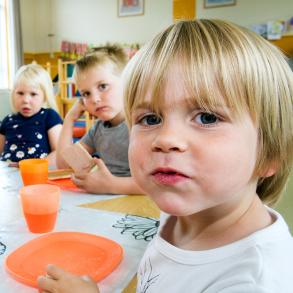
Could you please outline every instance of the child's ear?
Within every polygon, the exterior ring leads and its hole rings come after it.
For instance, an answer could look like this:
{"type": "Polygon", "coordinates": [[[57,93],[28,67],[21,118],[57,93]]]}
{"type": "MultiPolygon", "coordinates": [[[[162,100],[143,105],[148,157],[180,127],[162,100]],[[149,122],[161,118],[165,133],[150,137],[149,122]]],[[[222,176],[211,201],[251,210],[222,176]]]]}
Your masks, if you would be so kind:
{"type": "Polygon", "coordinates": [[[269,163],[267,167],[263,169],[265,170],[263,171],[262,171],[260,175],[262,175],[259,177],[265,178],[273,176],[278,170],[279,166],[279,165],[276,161],[272,161],[274,162],[269,163]]]}

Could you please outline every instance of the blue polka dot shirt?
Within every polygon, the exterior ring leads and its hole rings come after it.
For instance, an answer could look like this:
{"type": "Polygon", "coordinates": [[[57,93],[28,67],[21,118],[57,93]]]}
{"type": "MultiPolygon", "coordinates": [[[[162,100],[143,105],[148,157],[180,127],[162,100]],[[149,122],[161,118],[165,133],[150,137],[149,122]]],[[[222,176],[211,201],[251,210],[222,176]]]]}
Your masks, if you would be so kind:
{"type": "Polygon", "coordinates": [[[0,157],[0,160],[7,161],[17,162],[23,159],[32,158],[45,158],[51,151],[48,135],[48,130],[58,124],[62,124],[62,120],[58,113],[54,110],[41,108],[39,112],[30,117],[24,117],[19,113],[7,115],[4,119],[0,127],[0,133],[5,136],[5,140],[4,149],[0,157]]]}

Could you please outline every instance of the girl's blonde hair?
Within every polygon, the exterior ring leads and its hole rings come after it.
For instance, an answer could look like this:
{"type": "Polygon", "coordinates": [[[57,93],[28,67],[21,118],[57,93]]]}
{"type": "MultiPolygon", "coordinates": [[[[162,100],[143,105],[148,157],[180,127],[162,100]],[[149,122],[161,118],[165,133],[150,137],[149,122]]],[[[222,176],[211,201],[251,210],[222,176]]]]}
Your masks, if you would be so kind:
{"type": "Polygon", "coordinates": [[[194,98],[197,104],[208,111],[214,111],[221,96],[227,105],[231,109],[235,119],[239,119],[244,111],[248,111],[259,131],[259,151],[255,169],[255,176],[265,171],[273,164],[277,170],[273,176],[265,178],[259,178],[257,192],[262,201],[272,206],[279,198],[288,178],[292,166],[293,138],[293,74],[281,52],[267,41],[249,30],[228,22],[220,20],[203,20],[182,21],[172,25],[158,35],[137,53],[126,68],[124,73],[125,89],[124,94],[126,119],[131,127],[132,121],[131,112],[144,101],[147,93],[152,98],[151,102],[155,112],[159,110],[164,101],[160,97],[160,93],[164,88],[165,77],[175,61],[180,67],[188,95],[194,98]]]}
{"type": "Polygon", "coordinates": [[[44,95],[44,107],[48,108],[52,108],[57,111],[57,106],[53,90],[53,86],[51,78],[48,72],[41,66],[37,64],[27,64],[29,65],[24,65],[19,68],[16,74],[11,95],[11,105],[14,112],[15,110],[13,100],[13,98],[17,84],[20,82],[24,82],[29,84],[35,87],[40,87],[44,95]]]}
{"type": "Polygon", "coordinates": [[[120,46],[116,44],[111,45],[110,44],[100,47],[93,48],[77,61],[75,66],[74,71],[73,77],[76,82],[79,74],[91,68],[102,65],[109,64],[113,65],[113,73],[120,76],[128,60],[128,57],[124,49],[120,46]]]}

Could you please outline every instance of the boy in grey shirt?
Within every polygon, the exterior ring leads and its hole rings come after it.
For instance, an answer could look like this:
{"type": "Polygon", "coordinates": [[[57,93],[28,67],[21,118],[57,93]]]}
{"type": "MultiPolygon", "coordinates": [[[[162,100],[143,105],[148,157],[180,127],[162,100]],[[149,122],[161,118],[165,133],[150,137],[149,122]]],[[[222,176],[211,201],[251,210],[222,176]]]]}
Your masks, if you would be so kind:
{"type": "Polygon", "coordinates": [[[96,150],[97,154],[103,161],[113,175],[121,177],[126,177],[131,176],[128,161],[128,152],[129,138],[127,125],[123,120],[119,125],[110,127],[104,121],[98,120],[95,124],[89,131],[81,140],[82,143],[96,150]]]}
{"type": "Polygon", "coordinates": [[[63,158],[62,154],[66,148],[72,144],[73,124],[82,114],[85,110],[98,119],[96,122],[85,136],[81,139],[80,143],[86,150],[91,155],[98,153],[99,158],[94,158],[96,164],[98,168],[92,172],[87,172],[75,173],[72,179],[76,185],[90,193],[103,194],[138,194],[142,193],[140,189],[136,184],[130,174],[128,159],[128,149],[129,141],[128,130],[124,120],[123,105],[123,94],[121,73],[128,59],[122,47],[114,45],[110,45],[93,49],[75,63],[74,78],[81,97],[73,106],[65,117],[63,127],[58,144],[56,161],[59,168],[66,168],[68,165],[63,158]]]}

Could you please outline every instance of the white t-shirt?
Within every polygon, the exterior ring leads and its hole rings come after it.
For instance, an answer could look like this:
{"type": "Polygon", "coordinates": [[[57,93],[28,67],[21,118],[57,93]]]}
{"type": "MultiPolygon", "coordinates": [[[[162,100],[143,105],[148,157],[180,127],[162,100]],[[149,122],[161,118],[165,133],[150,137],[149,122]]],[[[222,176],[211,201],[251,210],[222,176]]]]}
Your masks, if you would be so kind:
{"type": "Polygon", "coordinates": [[[184,293],[258,293],[293,293],[293,239],[282,216],[275,211],[269,209],[276,219],[272,225],[262,230],[256,232],[246,238],[218,248],[202,251],[190,251],[180,249],[170,244],[160,237],[159,232],[150,244],[147,249],[140,264],[138,275],[137,293],[142,293],[184,293]]]}

